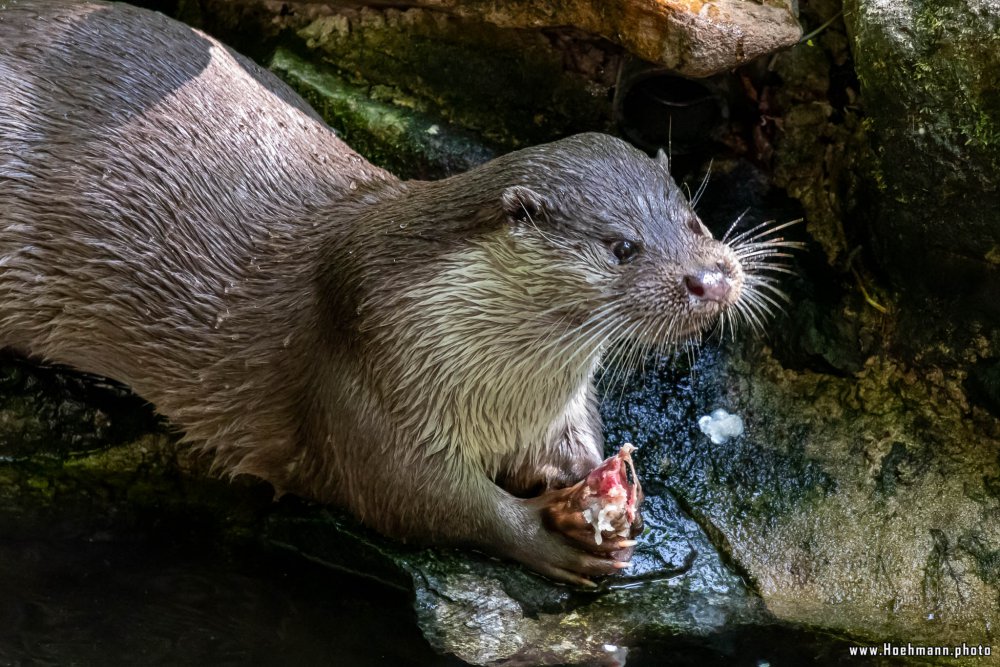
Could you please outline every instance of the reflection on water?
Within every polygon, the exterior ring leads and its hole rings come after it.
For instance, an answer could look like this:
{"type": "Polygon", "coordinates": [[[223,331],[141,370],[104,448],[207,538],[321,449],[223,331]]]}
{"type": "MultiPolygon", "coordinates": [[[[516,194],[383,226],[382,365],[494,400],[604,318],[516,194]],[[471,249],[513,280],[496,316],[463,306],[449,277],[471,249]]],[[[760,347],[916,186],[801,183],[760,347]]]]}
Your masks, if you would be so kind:
{"type": "Polygon", "coordinates": [[[110,541],[0,540],[0,664],[63,665],[371,665],[456,665],[460,662],[435,656],[418,631],[407,594],[359,578],[339,574],[284,554],[224,556],[200,553],[196,544],[167,545],[117,539],[110,541]]]}

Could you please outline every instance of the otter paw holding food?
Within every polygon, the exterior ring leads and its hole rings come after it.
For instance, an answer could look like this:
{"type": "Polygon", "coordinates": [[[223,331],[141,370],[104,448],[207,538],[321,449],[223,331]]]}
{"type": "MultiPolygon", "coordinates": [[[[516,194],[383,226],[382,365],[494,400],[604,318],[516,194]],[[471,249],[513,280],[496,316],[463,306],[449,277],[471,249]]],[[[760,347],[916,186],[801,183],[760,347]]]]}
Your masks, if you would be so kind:
{"type": "Polygon", "coordinates": [[[636,447],[627,442],[621,448],[617,454],[607,459],[583,480],[578,502],[583,505],[582,516],[593,528],[595,543],[601,545],[604,539],[627,538],[633,537],[641,531],[642,523],[638,508],[643,496],[631,456],[636,447]]]}
{"type": "MultiPolygon", "coordinates": [[[[642,530],[642,520],[638,510],[643,497],[631,456],[634,446],[626,443],[617,454],[607,459],[576,484],[566,488],[549,491],[534,499],[539,502],[543,523],[549,530],[559,534],[573,547],[583,553],[599,557],[600,564],[593,563],[592,559],[584,557],[580,560],[590,563],[588,574],[608,574],[627,568],[636,543],[632,538],[642,530]]],[[[580,577],[556,576],[558,578],[586,585],[591,582],[580,577]]]]}

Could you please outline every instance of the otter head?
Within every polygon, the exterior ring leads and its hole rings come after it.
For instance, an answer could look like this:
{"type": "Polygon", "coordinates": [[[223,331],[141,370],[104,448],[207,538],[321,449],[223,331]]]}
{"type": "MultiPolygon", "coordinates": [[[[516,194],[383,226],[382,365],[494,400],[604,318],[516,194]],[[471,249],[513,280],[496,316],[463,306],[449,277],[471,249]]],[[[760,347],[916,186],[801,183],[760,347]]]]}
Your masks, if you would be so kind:
{"type": "Polygon", "coordinates": [[[648,347],[671,348],[699,338],[715,324],[723,334],[739,320],[756,327],[772,300],[767,294],[761,295],[758,286],[777,291],[760,272],[781,239],[761,240],[761,235],[742,235],[738,245],[717,241],[695,213],[688,199],[670,176],[665,157],[652,159],[620,140],[605,135],[587,134],[520,152],[516,172],[500,196],[512,241],[529,264],[554,265],[563,278],[560,295],[546,294],[553,322],[571,323],[580,344],[596,350],[625,337],[648,347]]]}

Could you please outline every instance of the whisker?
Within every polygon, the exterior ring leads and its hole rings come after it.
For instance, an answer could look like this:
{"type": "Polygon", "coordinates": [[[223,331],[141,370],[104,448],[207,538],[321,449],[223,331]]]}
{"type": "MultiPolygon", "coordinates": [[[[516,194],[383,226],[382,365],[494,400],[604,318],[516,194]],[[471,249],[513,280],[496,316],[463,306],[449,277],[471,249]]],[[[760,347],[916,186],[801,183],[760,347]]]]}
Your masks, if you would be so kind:
{"type": "Polygon", "coordinates": [[[776,286],[782,283],[778,278],[779,277],[766,274],[759,273],[757,274],[748,274],[745,280],[745,285],[758,286],[776,286]]]}
{"type": "Polygon", "coordinates": [[[747,327],[752,330],[753,328],[751,324],[747,319],[742,310],[743,307],[741,302],[735,303],[730,312],[731,319],[734,321],[734,324],[742,327],[747,327]]]}
{"type": "Polygon", "coordinates": [[[614,387],[620,379],[623,388],[628,369],[628,364],[624,361],[630,355],[635,343],[634,333],[644,324],[642,321],[635,321],[632,325],[625,330],[621,336],[622,340],[621,344],[612,351],[612,354],[608,361],[608,367],[612,369],[612,374],[606,386],[606,390],[607,394],[612,393],[614,387]]]}
{"type": "MultiPolygon", "coordinates": [[[[756,227],[741,235],[741,240],[745,243],[762,243],[767,241],[763,240],[790,226],[803,222],[802,218],[778,224],[773,220],[767,221],[756,227]]],[[[730,243],[737,243],[739,239],[735,239],[730,243]]]]}
{"type": "Polygon", "coordinates": [[[701,183],[691,200],[691,206],[696,207],[708,184],[714,160],[711,160],[701,183]]]}
{"type": "Polygon", "coordinates": [[[672,335],[674,324],[678,316],[676,312],[668,319],[664,317],[653,336],[652,340],[656,341],[658,346],[668,347],[672,345],[671,335],[672,335]]]}
{"type": "Polygon", "coordinates": [[[786,241],[779,238],[768,241],[757,241],[740,243],[731,247],[735,253],[739,253],[745,255],[752,252],[757,252],[761,250],[772,250],[779,253],[781,248],[787,248],[790,250],[801,250],[803,245],[795,241],[786,241]]]}
{"type": "Polygon", "coordinates": [[[621,361],[629,349],[631,344],[630,334],[637,328],[637,323],[633,323],[620,332],[622,335],[616,340],[616,344],[608,355],[605,361],[605,370],[611,374],[606,376],[606,390],[609,394],[616,382],[616,378],[622,371],[622,366],[621,361]]]}
{"type": "MultiPolygon", "coordinates": [[[[753,291],[752,294],[757,297],[771,304],[780,311],[784,313],[784,305],[764,292],[760,291],[753,291]]],[[[790,302],[788,295],[781,291],[774,288],[776,294],[787,302],[790,302]]]]}
{"type": "Polygon", "coordinates": [[[805,247],[803,243],[792,241],[787,241],[782,237],[778,237],[767,241],[744,242],[731,247],[734,252],[748,252],[761,249],[769,249],[786,248],[794,250],[801,250],[805,247]]]}
{"type": "MultiPolygon", "coordinates": [[[[575,350],[563,360],[562,364],[556,369],[556,374],[561,374],[576,358],[582,352],[592,355],[605,344],[611,335],[627,321],[620,317],[607,316],[585,340],[575,346],[575,350]],[[595,345],[595,341],[601,342],[595,345]]],[[[548,355],[556,360],[560,359],[559,355],[548,355]]]]}
{"type": "Polygon", "coordinates": [[[774,263],[754,263],[749,265],[745,264],[743,266],[745,270],[749,269],[753,271],[754,273],[747,272],[752,276],[763,280],[766,277],[756,274],[757,271],[772,271],[797,276],[799,273],[787,265],[774,263]]]}
{"type": "Polygon", "coordinates": [[[759,247],[742,247],[733,249],[734,254],[740,259],[756,257],[769,257],[790,258],[794,256],[786,252],[781,248],[786,248],[794,250],[798,250],[802,248],[791,246],[761,246],[759,247]]]}
{"type": "Polygon", "coordinates": [[[726,244],[728,238],[733,231],[740,223],[748,213],[750,210],[749,206],[748,208],[738,215],[734,221],[729,227],[723,236],[720,240],[721,243],[726,244]]]}
{"type": "MultiPolygon", "coordinates": [[[[772,234],[781,230],[804,222],[804,218],[797,218],[777,225],[766,230],[752,237],[753,238],[758,238],[772,234]]],[[[773,219],[771,223],[775,222],[773,219]]]]}
{"type": "Polygon", "coordinates": [[[781,230],[804,221],[800,218],[780,224],[775,224],[776,220],[771,220],[760,223],[734,237],[728,242],[731,247],[741,243],[760,242],[759,239],[763,239],[781,230]]]}
{"type": "Polygon", "coordinates": [[[754,309],[750,300],[746,299],[738,302],[738,310],[748,323],[748,324],[755,334],[759,334],[763,332],[764,328],[764,324],[759,313],[754,309]]]}
{"type": "Polygon", "coordinates": [[[725,339],[727,324],[727,311],[724,310],[720,312],[710,333],[706,339],[708,341],[717,336],[720,345],[725,343],[725,339]]]}
{"type": "Polygon", "coordinates": [[[732,247],[756,232],[773,224],[775,221],[772,220],[759,223],[728,240],[728,244],[732,247]]]}
{"type": "Polygon", "coordinates": [[[760,246],[771,246],[785,244],[798,248],[802,248],[806,246],[806,242],[792,240],[788,239],[784,236],[777,236],[769,237],[771,230],[766,230],[764,233],[730,243],[730,247],[737,248],[760,246]]]}
{"type": "Polygon", "coordinates": [[[758,288],[769,290],[772,293],[786,300],[790,300],[788,294],[778,286],[779,282],[778,281],[766,276],[754,276],[752,280],[748,280],[746,284],[751,286],[756,292],[758,288]]]}
{"type": "MultiPolygon", "coordinates": [[[[548,346],[562,342],[566,338],[586,329],[593,324],[605,321],[607,314],[619,307],[616,302],[609,302],[588,310],[588,318],[578,325],[569,327],[558,334],[555,338],[544,343],[548,346]]],[[[524,321],[520,326],[534,330],[538,328],[535,317],[524,321]]],[[[557,307],[544,312],[543,315],[549,314],[563,307],[569,309],[576,305],[587,304],[588,300],[581,300],[575,304],[557,307]]],[[[554,326],[544,330],[541,336],[547,336],[558,332],[554,326]]],[[[560,320],[564,321],[568,313],[560,320]]]]}
{"type": "Polygon", "coordinates": [[[744,295],[748,303],[752,304],[763,310],[763,312],[770,316],[774,314],[767,305],[767,299],[759,292],[755,290],[747,290],[744,295]]]}

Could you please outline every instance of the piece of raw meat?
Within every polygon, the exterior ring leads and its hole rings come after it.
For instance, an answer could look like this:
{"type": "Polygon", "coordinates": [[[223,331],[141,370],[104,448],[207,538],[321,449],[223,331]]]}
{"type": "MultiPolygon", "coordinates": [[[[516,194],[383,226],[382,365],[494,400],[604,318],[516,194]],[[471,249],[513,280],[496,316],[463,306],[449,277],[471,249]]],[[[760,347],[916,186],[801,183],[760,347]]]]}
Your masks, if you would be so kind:
{"type": "Polygon", "coordinates": [[[608,459],[588,474],[582,492],[578,496],[584,520],[594,528],[594,541],[599,545],[606,539],[617,537],[629,538],[635,521],[638,503],[641,497],[641,488],[635,472],[631,454],[635,449],[633,445],[626,443],[621,448],[618,453],[608,459]]]}

